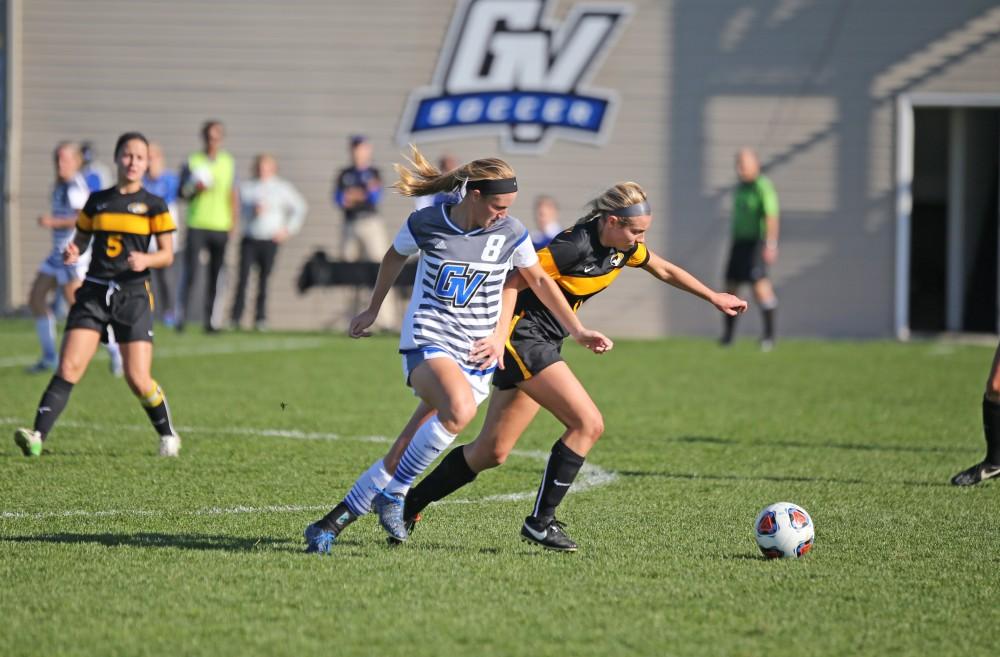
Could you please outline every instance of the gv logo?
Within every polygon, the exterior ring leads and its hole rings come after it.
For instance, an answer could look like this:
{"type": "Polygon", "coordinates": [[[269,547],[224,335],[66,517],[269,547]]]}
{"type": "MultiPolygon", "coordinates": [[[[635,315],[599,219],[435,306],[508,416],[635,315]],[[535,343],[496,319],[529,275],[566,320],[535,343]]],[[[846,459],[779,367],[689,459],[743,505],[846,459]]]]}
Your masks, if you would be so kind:
{"type": "Polygon", "coordinates": [[[449,29],[431,86],[413,91],[405,109],[398,136],[400,143],[481,134],[500,134],[503,150],[519,152],[542,152],[557,134],[573,140],[594,143],[603,143],[617,100],[612,92],[584,89],[631,13],[631,5],[576,5],[560,26],[548,16],[550,0],[460,0],[449,29]]]}
{"type": "Polygon", "coordinates": [[[464,307],[468,304],[487,277],[487,272],[474,270],[470,272],[468,263],[443,263],[439,270],[435,286],[435,295],[444,300],[450,300],[455,307],[464,307]]]}

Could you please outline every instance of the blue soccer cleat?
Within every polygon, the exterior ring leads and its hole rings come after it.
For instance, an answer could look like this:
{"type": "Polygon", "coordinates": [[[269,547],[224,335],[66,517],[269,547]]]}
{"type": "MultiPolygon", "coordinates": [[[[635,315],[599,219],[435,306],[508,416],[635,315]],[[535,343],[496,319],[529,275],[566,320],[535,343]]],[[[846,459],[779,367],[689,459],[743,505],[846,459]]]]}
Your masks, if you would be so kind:
{"type": "Polygon", "coordinates": [[[304,530],[304,537],[307,543],[306,553],[329,554],[332,546],[336,539],[336,533],[322,528],[315,524],[311,524],[304,530]]]}
{"type": "Polygon", "coordinates": [[[390,494],[383,490],[374,498],[374,507],[377,513],[381,525],[391,538],[399,542],[407,541],[408,534],[404,517],[404,496],[390,494]]]}

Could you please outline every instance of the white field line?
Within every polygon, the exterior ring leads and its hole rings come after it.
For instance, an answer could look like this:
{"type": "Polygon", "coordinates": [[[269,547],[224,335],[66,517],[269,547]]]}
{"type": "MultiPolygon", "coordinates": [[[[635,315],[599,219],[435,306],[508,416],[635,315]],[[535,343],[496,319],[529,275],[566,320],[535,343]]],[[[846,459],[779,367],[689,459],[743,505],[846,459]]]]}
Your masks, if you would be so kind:
{"type": "MultiPolygon", "coordinates": [[[[262,506],[208,507],[191,511],[148,510],[142,509],[75,510],[33,513],[17,511],[0,511],[0,520],[65,518],[72,517],[143,517],[166,516],[207,516],[253,514],[317,512],[329,510],[330,504],[318,505],[272,505],[262,506]]],[[[393,439],[383,436],[344,436],[334,433],[315,432],[281,429],[269,429],[189,427],[177,427],[181,433],[204,433],[265,438],[283,438],[305,440],[345,440],[358,442],[391,443],[393,439]]],[[[617,478],[617,474],[592,463],[585,463],[569,493],[577,493],[613,483],[617,478]]],[[[471,504],[516,501],[534,499],[536,491],[519,492],[493,495],[475,499],[445,499],[434,504],[471,504]]],[[[62,426],[86,428],[102,431],[119,430],[151,433],[149,425],[118,425],[112,428],[77,422],[61,422],[62,426]]],[[[511,456],[546,462],[549,456],[549,452],[513,450],[511,456]]],[[[0,426],[16,426],[22,422],[14,418],[0,417],[0,426]]]]}
{"type": "MultiPolygon", "coordinates": [[[[319,338],[280,338],[278,339],[262,339],[249,342],[236,342],[224,341],[195,345],[168,347],[154,347],[155,359],[216,355],[289,351],[311,349],[322,346],[329,341],[319,338]]],[[[0,359],[0,368],[26,367],[38,361],[37,355],[31,356],[14,356],[0,359]]],[[[99,349],[94,359],[106,361],[108,357],[105,350],[99,349]]]]}

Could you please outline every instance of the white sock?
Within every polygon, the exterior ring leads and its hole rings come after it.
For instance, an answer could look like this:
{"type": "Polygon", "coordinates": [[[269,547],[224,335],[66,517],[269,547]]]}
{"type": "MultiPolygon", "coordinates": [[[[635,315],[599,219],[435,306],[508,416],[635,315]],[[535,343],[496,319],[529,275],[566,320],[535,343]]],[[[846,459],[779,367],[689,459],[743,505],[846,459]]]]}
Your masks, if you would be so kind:
{"type": "Polygon", "coordinates": [[[457,435],[446,431],[436,415],[420,427],[404,453],[396,470],[395,475],[385,488],[386,492],[395,495],[405,494],[409,489],[414,481],[455,439],[457,435]]]}
{"type": "Polygon", "coordinates": [[[35,319],[36,332],[42,349],[42,359],[48,363],[53,363],[57,360],[56,349],[56,330],[54,317],[51,313],[35,319]]]}
{"type": "Polygon", "coordinates": [[[385,469],[383,460],[379,459],[366,471],[358,478],[344,499],[345,504],[355,516],[361,516],[370,512],[373,499],[389,482],[392,477],[385,469]]]}
{"type": "Polygon", "coordinates": [[[118,343],[114,342],[108,342],[105,346],[112,362],[121,362],[121,356],[120,347],[118,343]]]}

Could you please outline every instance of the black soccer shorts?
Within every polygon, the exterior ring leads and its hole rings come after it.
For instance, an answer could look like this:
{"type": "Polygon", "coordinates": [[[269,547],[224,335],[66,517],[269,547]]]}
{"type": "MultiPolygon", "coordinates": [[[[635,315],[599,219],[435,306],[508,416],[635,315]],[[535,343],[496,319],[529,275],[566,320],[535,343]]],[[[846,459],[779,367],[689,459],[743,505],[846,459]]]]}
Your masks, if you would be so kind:
{"type": "Polygon", "coordinates": [[[530,378],[556,362],[562,361],[561,351],[562,341],[554,341],[538,335],[524,327],[519,323],[515,325],[504,353],[504,368],[495,370],[493,377],[493,385],[502,391],[514,388],[517,384],[530,378]]]}
{"type": "Polygon", "coordinates": [[[119,288],[110,290],[108,286],[87,280],[76,293],[76,299],[67,317],[66,329],[84,328],[99,331],[102,342],[108,342],[108,327],[112,329],[117,342],[122,343],[140,341],[153,342],[153,313],[154,303],[148,280],[139,280],[124,284],[119,288]]]}
{"type": "Polygon", "coordinates": [[[751,241],[741,240],[733,242],[729,260],[725,275],[725,281],[739,283],[754,282],[768,277],[768,270],[763,258],[763,252],[764,242],[756,240],[751,241]]]}

